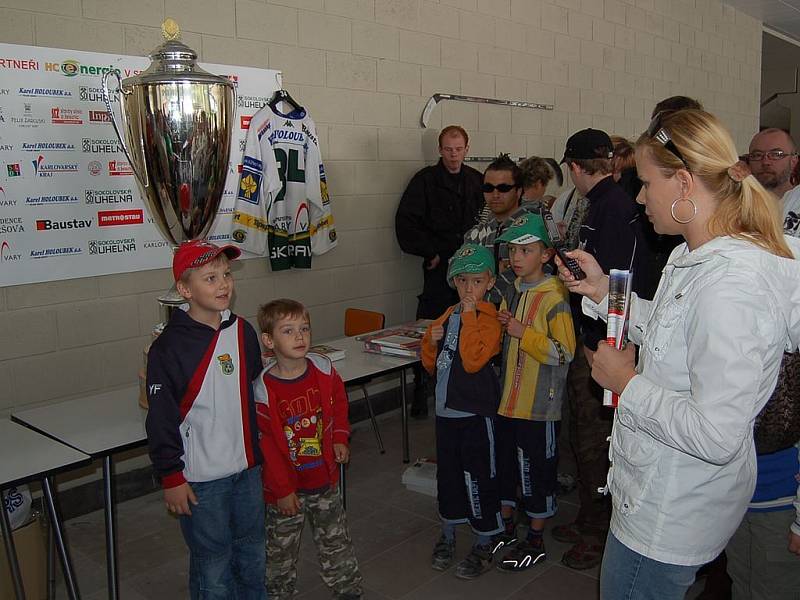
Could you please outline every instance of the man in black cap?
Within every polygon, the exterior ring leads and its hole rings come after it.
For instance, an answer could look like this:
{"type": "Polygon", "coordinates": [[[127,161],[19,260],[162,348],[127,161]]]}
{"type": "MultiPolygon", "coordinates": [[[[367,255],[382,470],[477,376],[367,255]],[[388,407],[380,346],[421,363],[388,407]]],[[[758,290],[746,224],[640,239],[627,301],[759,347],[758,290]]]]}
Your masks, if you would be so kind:
{"type": "MultiPolygon", "coordinates": [[[[579,344],[569,370],[568,387],[570,418],[570,441],[577,461],[580,509],[575,522],[554,528],[552,533],[556,540],[574,544],[561,561],[573,569],[589,569],[601,562],[604,541],[608,530],[611,508],[609,498],[597,490],[605,487],[608,467],[608,444],[613,418],[613,410],[602,406],[603,390],[591,379],[591,362],[598,343],[606,338],[606,325],[601,321],[595,321],[578,313],[575,320],[579,333],[579,344]]],[[[649,265],[649,249],[643,241],[635,203],[612,179],[613,144],[608,134],[600,130],[586,129],[574,134],[568,139],[562,163],[566,163],[576,190],[589,201],[588,213],[579,231],[579,247],[592,254],[606,273],[611,269],[629,269],[633,265],[634,275],[633,288],[635,292],[649,265]]]]}

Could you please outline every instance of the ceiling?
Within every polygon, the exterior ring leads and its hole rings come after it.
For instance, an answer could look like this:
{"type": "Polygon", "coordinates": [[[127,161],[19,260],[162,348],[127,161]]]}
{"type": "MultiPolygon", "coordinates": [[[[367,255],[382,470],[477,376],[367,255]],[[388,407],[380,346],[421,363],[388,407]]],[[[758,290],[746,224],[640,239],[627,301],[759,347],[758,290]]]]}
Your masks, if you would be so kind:
{"type": "Polygon", "coordinates": [[[722,0],[727,4],[763,22],[765,26],[800,42],[800,0],[722,0]]]}

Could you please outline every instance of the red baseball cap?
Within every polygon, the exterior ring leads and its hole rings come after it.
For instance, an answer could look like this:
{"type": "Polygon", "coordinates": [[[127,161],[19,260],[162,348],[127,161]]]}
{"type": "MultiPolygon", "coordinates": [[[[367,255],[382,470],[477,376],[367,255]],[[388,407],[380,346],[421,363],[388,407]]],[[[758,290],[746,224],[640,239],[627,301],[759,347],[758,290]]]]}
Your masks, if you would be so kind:
{"type": "Polygon", "coordinates": [[[236,247],[232,245],[218,246],[210,242],[203,240],[192,240],[181,244],[174,255],[172,268],[175,281],[177,282],[186,270],[192,268],[198,268],[216,259],[221,253],[225,253],[228,258],[232,260],[237,258],[241,255],[241,251],[236,247]]]}

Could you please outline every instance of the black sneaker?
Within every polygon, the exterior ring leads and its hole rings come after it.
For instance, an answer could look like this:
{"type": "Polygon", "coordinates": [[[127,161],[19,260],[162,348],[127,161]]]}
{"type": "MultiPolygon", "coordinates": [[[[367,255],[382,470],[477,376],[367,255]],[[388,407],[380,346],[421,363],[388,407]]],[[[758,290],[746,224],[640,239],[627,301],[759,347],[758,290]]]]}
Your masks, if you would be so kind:
{"type": "Polygon", "coordinates": [[[492,537],[492,554],[496,554],[503,551],[518,542],[518,538],[516,535],[516,526],[511,533],[505,531],[492,537]]]}
{"type": "Polygon", "coordinates": [[[546,554],[544,544],[532,544],[526,538],[512,548],[497,564],[497,569],[504,572],[520,572],[532,567],[546,559],[546,554]]]}
{"type": "Polygon", "coordinates": [[[485,546],[475,545],[467,556],[456,566],[456,577],[468,580],[474,579],[491,569],[494,545],[490,544],[485,546]]]}
{"type": "Polygon", "coordinates": [[[455,548],[455,540],[449,541],[443,536],[441,536],[435,545],[432,556],[431,566],[434,570],[443,571],[447,570],[452,564],[454,560],[455,548]]]}

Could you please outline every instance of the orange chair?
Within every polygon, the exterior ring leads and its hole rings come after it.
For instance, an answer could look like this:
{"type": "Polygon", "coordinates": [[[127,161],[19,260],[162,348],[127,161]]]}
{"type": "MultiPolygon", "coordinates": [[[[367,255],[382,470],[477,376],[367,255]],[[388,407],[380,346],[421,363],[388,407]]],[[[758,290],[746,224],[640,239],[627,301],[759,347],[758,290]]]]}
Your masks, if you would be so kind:
{"type": "Polygon", "coordinates": [[[385,320],[384,314],[378,312],[355,308],[347,308],[345,312],[345,321],[344,325],[345,331],[345,335],[349,337],[364,334],[382,329],[384,328],[385,320]]]}
{"type": "MultiPolygon", "coordinates": [[[[345,335],[349,337],[364,334],[382,329],[384,328],[385,320],[385,315],[378,312],[355,308],[347,308],[345,312],[345,321],[344,325],[345,335]]],[[[386,453],[379,430],[372,405],[365,384],[358,385],[363,394],[369,414],[372,426],[378,445],[381,454],[386,453]]]]}

